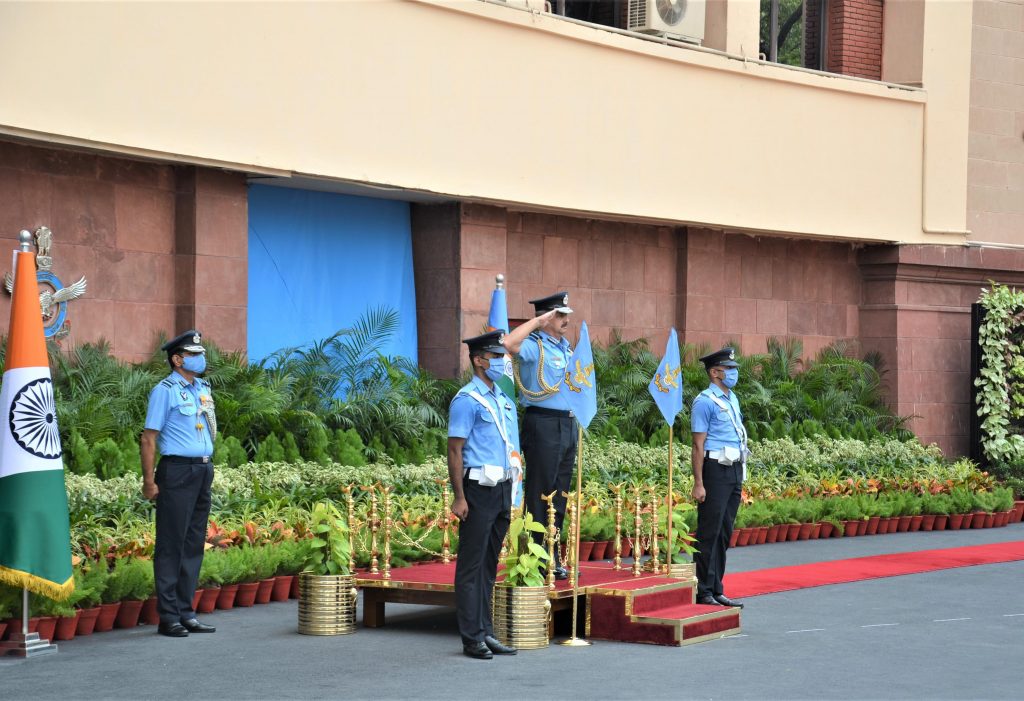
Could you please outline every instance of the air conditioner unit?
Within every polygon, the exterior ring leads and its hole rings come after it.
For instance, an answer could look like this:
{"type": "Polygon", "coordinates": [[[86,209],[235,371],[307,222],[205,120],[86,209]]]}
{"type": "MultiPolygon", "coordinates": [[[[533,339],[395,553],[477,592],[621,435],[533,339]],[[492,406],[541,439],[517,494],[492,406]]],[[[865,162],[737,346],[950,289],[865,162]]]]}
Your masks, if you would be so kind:
{"type": "Polygon", "coordinates": [[[628,30],[663,35],[696,43],[703,42],[705,27],[705,0],[628,0],[628,30]]]}

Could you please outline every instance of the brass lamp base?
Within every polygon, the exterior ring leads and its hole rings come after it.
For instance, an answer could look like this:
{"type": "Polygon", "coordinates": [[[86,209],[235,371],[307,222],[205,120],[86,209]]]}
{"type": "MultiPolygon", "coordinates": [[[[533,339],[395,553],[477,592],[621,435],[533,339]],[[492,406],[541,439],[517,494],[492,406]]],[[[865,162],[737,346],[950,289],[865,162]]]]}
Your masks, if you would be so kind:
{"type": "Polygon", "coordinates": [[[589,646],[593,644],[589,641],[584,639],[578,638],[572,638],[565,640],[561,641],[557,644],[564,646],[578,647],[589,646]]]}

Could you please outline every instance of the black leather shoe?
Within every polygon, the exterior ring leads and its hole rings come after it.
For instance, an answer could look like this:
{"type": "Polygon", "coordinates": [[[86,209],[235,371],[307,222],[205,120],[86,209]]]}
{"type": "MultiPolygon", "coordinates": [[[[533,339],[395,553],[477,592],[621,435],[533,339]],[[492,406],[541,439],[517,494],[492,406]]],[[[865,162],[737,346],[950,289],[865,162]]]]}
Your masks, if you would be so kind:
{"type": "Polygon", "coordinates": [[[554,578],[557,580],[568,580],[568,572],[566,568],[562,567],[558,567],[554,569],[554,578]]]}
{"type": "Polygon", "coordinates": [[[196,619],[189,619],[191,620],[183,621],[181,625],[190,633],[212,633],[216,632],[216,627],[201,623],[196,619]]]}
{"type": "Polygon", "coordinates": [[[713,598],[722,606],[730,607],[743,608],[744,604],[740,602],[730,599],[723,594],[721,595],[717,595],[713,598]]]}
{"type": "Polygon", "coordinates": [[[697,599],[696,603],[702,605],[715,606],[719,606],[723,605],[713,596],[707,593],[707,595],[699,596],[697,599]]]}
{"type": "Polygon", "coordinates": [[[180,623],[171,623],[161,622],[158,626],[157,632],[162,635],[170,637],[178,637],[176,638],[188,637],[189,633],[188,629],[180,623]]]}
{"type": "Polygon", "coordinates": [[[517,649],[503,644],[495,638],[491,636],[485,636],[484,643],[491,653],[498,655],[517,655],[517,649]]]}
{"type": "Polygon", "coordinates": [[[492,659],[493,656],[491,651],[484,642],[474,642],[476,643],[464,644],[463,651],[466,656],[477,659],[492,659]]]}

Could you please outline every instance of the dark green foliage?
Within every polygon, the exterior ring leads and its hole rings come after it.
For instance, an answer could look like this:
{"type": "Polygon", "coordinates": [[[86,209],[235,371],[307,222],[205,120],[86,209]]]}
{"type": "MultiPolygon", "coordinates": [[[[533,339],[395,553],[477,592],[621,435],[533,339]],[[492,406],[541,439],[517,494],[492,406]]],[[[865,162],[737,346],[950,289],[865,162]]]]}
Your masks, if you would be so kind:
{"type": "Polygon", "coordinates": [[[307,460],[323,465],[329,464],[330,460],[329,450],[330,448],[330,442],[326,430],[322,424],[315,424],[310,429],[305,438],[304,453],[307,460]]]}
{"type": "Polygon", "coordinates": [[[285,451],[280,440],[275,433],[270,433],[259,445],[255,457],[255,462],[280,462],[285,460],[285,451]]]}
{"type": "Polygon", "coordinates": [[[296,463],[302,461],[302,456],[299,450],[294,434],[290,433],[286,433],[282,442],[282,445],[284,453],[284,462],[296,463]]]}
{"type": "Polygon", "coordinates": [[[91,474],[94,472],[91,452],[83,437],[76,429],[72,429],[67,443],[63,446],[64,450],[64,458],[70,470],[77,474],[91,474]]]}
{"type": "Polygon", "coordinates": [[[92,452],[93,464],[96,474],[102,478],[107,479],[120,476],[125,473],[125,465],[121,450],[111,437],[102,440],[93,446],[92,452]]]}
{"type": "Polygon", "coordinates": [[[367,464],[364,452],[365,447],[358,433],[353,429],[344,430],[336,429],[332,446],[331,457],[338,463],[342,465],[361,466],[367,464]]]}
{"type": "Polygon", "coordinates": [[[233,436],[224,437],[222,434],[218,433],[214,443],[214,462],[219,465],[226,465],[233,468],[248,462],[248,456],[238,439],[233,436]]]}

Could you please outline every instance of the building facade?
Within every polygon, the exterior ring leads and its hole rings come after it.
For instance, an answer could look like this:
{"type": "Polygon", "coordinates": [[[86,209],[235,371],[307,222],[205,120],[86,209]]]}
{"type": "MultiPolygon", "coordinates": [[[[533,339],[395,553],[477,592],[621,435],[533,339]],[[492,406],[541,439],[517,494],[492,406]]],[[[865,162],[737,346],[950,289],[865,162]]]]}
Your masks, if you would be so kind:
{"type": "Polygon", "coordinates": [[[121,358],[138,360],[151,354],[158,334],[194,325],[223,347],[263,354],[325,337],[373,307],[395,308],[402,318],[395,349],[446,376],[461,369],[460,339],[483,327],[496,273],[507,275],[510,318],[528,317],[527,299],[564,288],[598,340],[647,337],[657,349],[674,325],[686,342],[716,345],[735,339],[746,353],[763,351],[769,337],[801,339],[806,356],[841,338],[884,356],[892,405],[921,437],[954,454],[966,453],[970,397],[970,307],[989,280],[1021,285],[1024,252],[1024,2],[1013,0],[804,0],[802,68],[761,60],[760,4],[750,0],[705,0],[702,46],[624,30],[628,0],[583,17],[583,4],[563,18],[530,1],[377,0],[357,3],[18,5],[4,7],[0,35],[9,57],[0,68],[0,233],[13,248],[19,230],[47,226],[54,231],[54,269],[64,278],[88,276],[88,295],[71,303],[69,343],[107,339],[121,358]]]}

